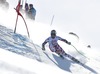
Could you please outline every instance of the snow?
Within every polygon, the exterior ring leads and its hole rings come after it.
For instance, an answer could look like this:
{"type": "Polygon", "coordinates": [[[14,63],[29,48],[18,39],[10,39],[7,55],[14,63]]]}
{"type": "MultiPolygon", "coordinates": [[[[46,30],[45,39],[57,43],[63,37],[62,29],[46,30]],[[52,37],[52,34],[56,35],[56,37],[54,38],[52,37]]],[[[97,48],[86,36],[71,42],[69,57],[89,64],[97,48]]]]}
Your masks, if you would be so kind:
{"type": "MultiPolygon", "coordinates": [[[[0,53],[1,57],[0,55],[0,64],[3,65],[7,64],[8,63],[12,66],[8,67],[11,68],[10,70],[12,69],[12,72],[13,70],[12,67],[13,68],[14,65],[14,68],[18,69],[18,68],[22,69],[23,73],[24,74],[38,74],[42,73],[43,74],[47,74],[49,71],[49,74],[53,73],[51,74],[55,73],[53,74],[57,73],[55,74],[60,73],[66,74],[66,72],[62,71],[62,70],[56,67],[53,67],[44,63],[38,62],[35,60],[30,59],[17,54],[15,54],[11,52],[1,49],[0,50],[1,52],[0,53]],[[4,64],[2,62],[2,61],[6,63],[4,64]]],[[[2,66],[0,70],[1,72],[2,68],[2,66]]],[[[18,74],[22,74],[20,73],[18,72],[18,74]]],[[[71,73],[69,73],[67,72],[69,74],[71,73]]]]}
{"type": "MultiPolygon", "coordinates": [[[[40,4],[41,3],[45,3],[45,2],[49,3],[48,6],[53,1],[41,1],[37,2],[36,0],[33,1],[37,9],[37,16],[36,21],[33,21],[26,18],[25,19],[27,23],[29,30],[30,34],[30,38],[28,38],[28,37],[24,23],[21,17],[19,17],[17,29],[16,33],[13,33],[16,17],[16,13],[14,9],[12,8],[16,7],[16,3],[18,2],[8,0],[9,4],[10,2],[10,7],[9,11],[6,11],[6,12],[0,9],[0,74],[43,74],[59,74],[57,73],[66,74],[64,73],[71,74],[100,74],[100,56],[98,47],[94,46],[92,48],[88,48],[86,47],[88,43],[86,42],[90,42],[93,40],[91,36],[90,40],[88,37],[87,40],[89,41],[84,40],[85,37],[83,35],[87,36],[88,35],[90,31],[89,30],[87,35],[83,33],[86,33],[88,29],[86,29],[86,32],[83,32],[84,27],[83,24],[80,28],[80,23],[78,23],[80,19],[77,17],[76,19],[76,14],[79,10],[78,9],[80,4],[79,4],[78,0],[73,2],[67,1],[68,2],[67,5],[68,7],[66,8],[70,11],[63,12],[65,9],[64,4],[65,6],[66,2],[65,0],[64,3],[61,8],[64,7],[62,12],[64,13],[62,14],[68,13],[70,18],[66,18],[69,25],[67,26],[63,17],[59,18],[61,15],[58,16],[59,13],[57,13],[59,9],[57,7],[61,3],[55,0],[55,2],[58,2],[56,6],[50,9],[54,9],[54,11],[50,11],[49,13],[49,9],[44,11],[43,11],[40,9],[43,8],[45,8],[45,6],[40,4]],[[64,50],[69,54],[73,56],[83,62],[86,65],[84,67],[74,62],[67,58],[63,60],[56,54],[51,52],[48,47],[48,43],[46,46],[46,51],[44,52],[42,51],[41,46],[42,42],[49,36],[50,36],[50,32],[52,29],[56,29],[57,31],[57,35],[58,35],[66,39],[72,43],[80,52],[89,58],[89,59],[86,58],[79,54],[73,47],[68,45],[64,43],[59,41],[59,43],[64,50]],[[80,38],[79,40],[74,36],[72,36],[67,33],[68,31],[77,32],[80,38]],[[49,26],[51,25],[47,23],[51,21],[49,21],[52,17],[52,12],[54,12],[55,16],[54,21],[52,26],[49,26]],[[70,9],[74,11],[76,12],[74,13],[71,12],[70,9]],[[42,14],[45,12],[49,14],[42,14]],[[71,13],[73,18],[72,20],[71,18],[71,13]],[[63,25],[62,26],[59,24],[63,23],[63,25]],[[75,26],[73,27],[72,27],[74,23],[75,26]],[[55,23],[55,21],[57,22],[59,23],[55,23]],[[78,1],[78,5],[77,3],[78,1]],[[74,5],[74,9],[73,7],[74,5]],[[63,31],[62,29],[63,27],[63,31]]],[[[85,21],[86,24],[86,22],[89,24],[85,19],[84,17],[81,21],[85,21]]],[[[80,7],[83,7],[85,3],[83,2],[84,4],[80,7]]],[[[93,5],[93,2],[91,2],[91,5],[93,5]]],[[[95,33],[97,30],[94,32],[94,30],[92,31],[95,33]]],[[[55,3],[51,4],[54,5],[55,5],[55,3]]],[[[84,12],[85,18],[86,16],[84,12]]],[[[31,1],[28,2],[31,3],[31,1]]],[[[86,9],[84,8],[83,8],[84,10],[86,9]]],[[[90,14],[88,17],[89,18],[90,14]]]]}

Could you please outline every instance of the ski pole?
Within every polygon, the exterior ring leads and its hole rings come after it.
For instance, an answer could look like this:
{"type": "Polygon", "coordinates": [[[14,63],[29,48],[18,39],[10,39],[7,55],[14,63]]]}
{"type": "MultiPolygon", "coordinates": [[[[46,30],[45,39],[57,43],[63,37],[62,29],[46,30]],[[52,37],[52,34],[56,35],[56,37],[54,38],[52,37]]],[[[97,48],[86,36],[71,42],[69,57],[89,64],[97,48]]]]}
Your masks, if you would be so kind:
{"type": "Polygon", "coordinates": [[[83,56],[88,59],[91,59],[87,57],[77,50],[75,46],[74,45],[70,45],[75,48],[77,52],[83,56]]]}

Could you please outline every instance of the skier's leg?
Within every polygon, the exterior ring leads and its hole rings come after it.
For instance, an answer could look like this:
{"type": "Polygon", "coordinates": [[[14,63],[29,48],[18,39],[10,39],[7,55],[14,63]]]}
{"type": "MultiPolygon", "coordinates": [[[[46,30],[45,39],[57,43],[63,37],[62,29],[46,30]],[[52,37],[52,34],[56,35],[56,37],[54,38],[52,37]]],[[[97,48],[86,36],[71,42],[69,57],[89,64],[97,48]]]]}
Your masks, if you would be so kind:
{"type": "Polygon", "coordinates": [[[58,50],[58,46],[52,47],[49,46],[50,50],[53,52],[54,52],[62,58],[64,59],[63,55],[61,55],[61,50],[58,50]]]}
{"type": "Polygon", "coordinates": [[[57,52],[54,52],[57,54],[62,58],[64,59],[63,55],[57,52]]]}
{"type": "Polygon", "coordinates": [[[66,54],[65,53],[62,48],[58,45],[54,48],[56,49],[55,53],[59,55],[60,57],[64,59],[64,55],[62,54],[66,54]]]}
{"type": "Polygon", "coordinates": [[[78,62],[76,63],[80,62],[75,58],[72,56],[68,54],[58,45],[54,48],[56,49],[56,53],[61,57],[65,56],[66,57],[70,58],[72,60],[78,62]]]}
{"type": "Polygon", "coordinates": [[[66,55],[64,56],[66,56],[72,60],[78,63],[80,63],[80,61],[72,56],[66,53],[66,55]]]}

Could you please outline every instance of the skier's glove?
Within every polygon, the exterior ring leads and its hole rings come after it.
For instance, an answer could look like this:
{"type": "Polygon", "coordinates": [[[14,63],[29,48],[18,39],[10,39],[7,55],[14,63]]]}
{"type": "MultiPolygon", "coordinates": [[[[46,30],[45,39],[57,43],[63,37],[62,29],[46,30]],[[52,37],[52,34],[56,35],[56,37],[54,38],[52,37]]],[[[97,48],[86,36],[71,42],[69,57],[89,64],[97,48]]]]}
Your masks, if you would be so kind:
{"type": "Polygon", "coordinates": [[[71,42],[68,42],[69,45],[71,45],[71,42]]]}
{"type": "Polygon", "coordinates": [[[42,47],[42,50],[45,51],[45,48],[42,47]]]}

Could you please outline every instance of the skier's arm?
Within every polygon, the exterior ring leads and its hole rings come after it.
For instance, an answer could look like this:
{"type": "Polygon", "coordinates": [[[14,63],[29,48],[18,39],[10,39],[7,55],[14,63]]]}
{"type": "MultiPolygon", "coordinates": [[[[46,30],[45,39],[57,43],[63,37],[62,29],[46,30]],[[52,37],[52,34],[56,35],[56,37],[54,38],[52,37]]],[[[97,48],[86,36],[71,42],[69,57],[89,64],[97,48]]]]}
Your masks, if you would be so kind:
{"type": "Polygon", "coordinates": [[[61,39],[61,41],[62,41],[70,45],[71,45],[71,42],[69,42],[65,39],[61,39]]]}
{"type": "Polygon", "coordinates": [[[42,43],[42,50],[45,50],[45,45],[47,42],[46,41],[42,43]]]}
{"type": "Polygon", "coordinates": [[[60,37],[59,36],[59,40],[60,40],[70,45],[71,45],[71,42],[68,42],[67,40],[60,37]]]}
{"type": "Polygon", "coordinates": [[[45,50],[45,44],[49,42],[49,38],[47,38],[42,44],[42,50],[45,50]]]}

